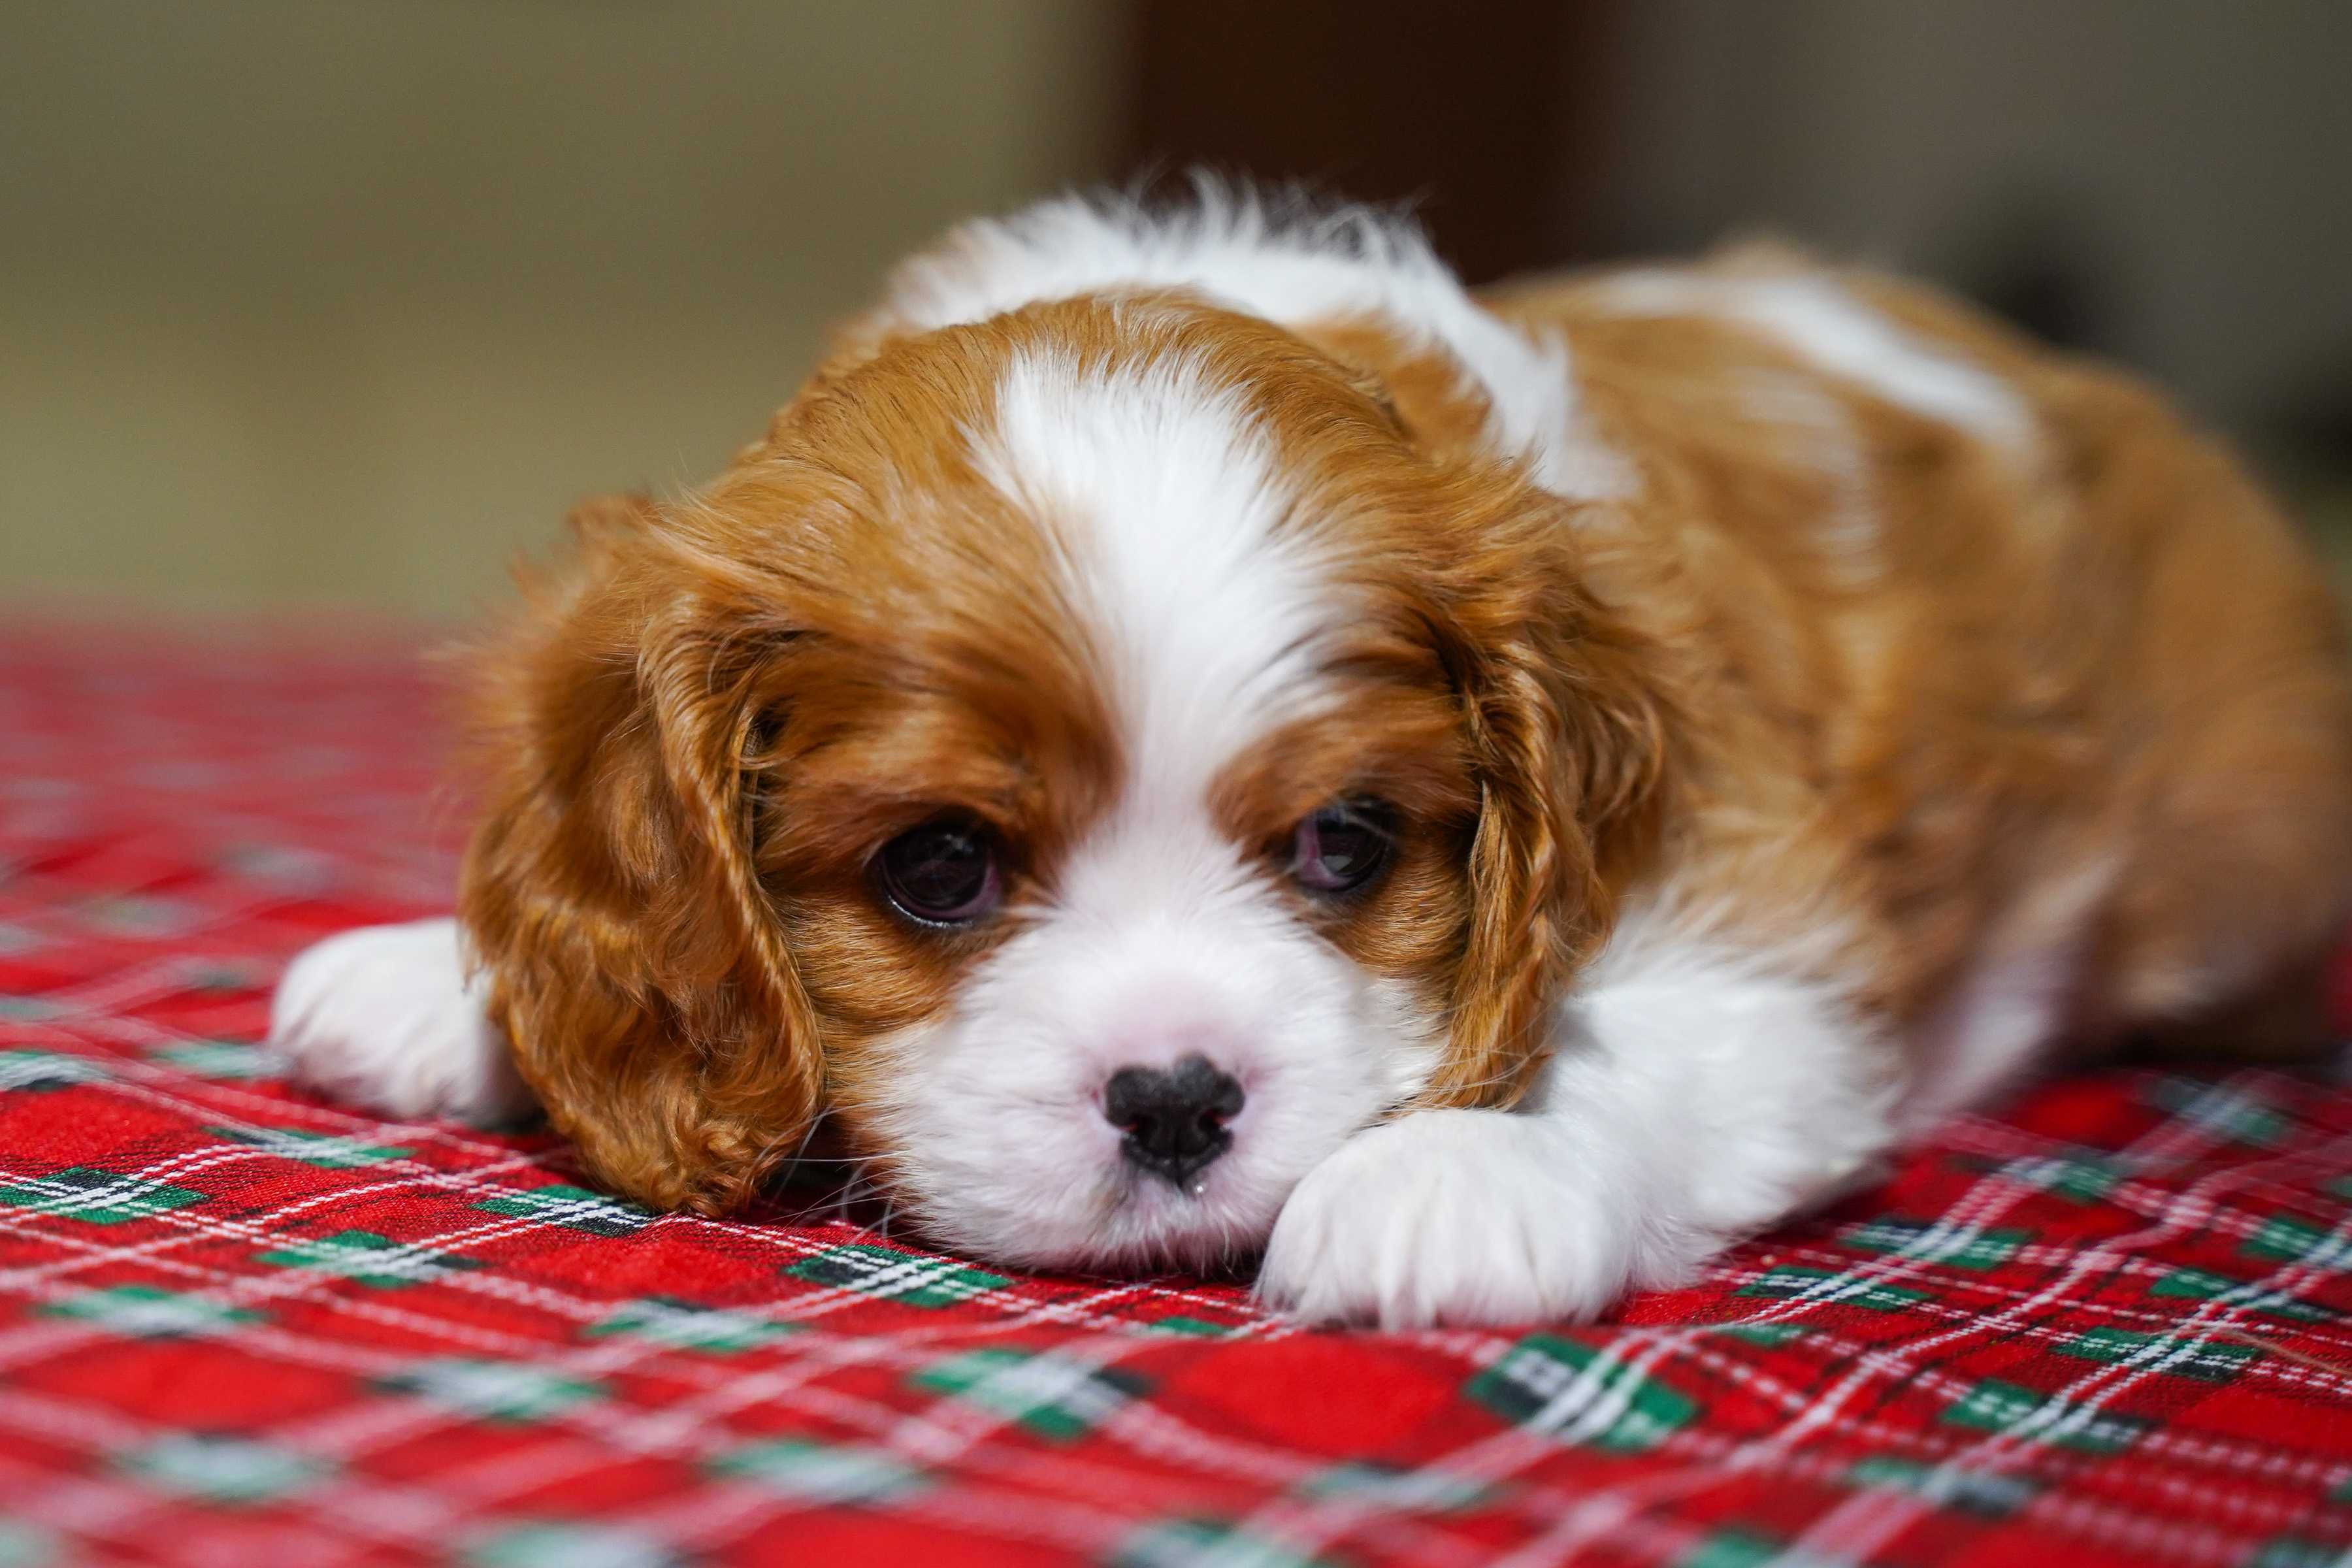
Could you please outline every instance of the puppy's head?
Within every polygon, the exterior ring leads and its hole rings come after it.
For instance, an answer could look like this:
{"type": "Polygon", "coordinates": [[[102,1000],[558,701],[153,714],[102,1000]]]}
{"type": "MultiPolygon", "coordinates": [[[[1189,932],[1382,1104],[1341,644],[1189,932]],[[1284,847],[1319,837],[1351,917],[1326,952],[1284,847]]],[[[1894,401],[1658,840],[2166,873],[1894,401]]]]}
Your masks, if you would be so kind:
{"type": "Polygon", "coordinates": [[[485,660],[495,775],[467,866],[463,910],[526,1077],[604,1181],[657,1205],[719,1211],[747,1198],[828,1113],[908,1212],[940,1239],[1015,1263],[1107,1267],[1206,1262],[1260,1242],[1294,1183],[1350,1132],[1402,1104],[1507,1102],[1524,1081],[1540,1016],[1606,922],[1606,845],[1638,817],[1658,756],[1654,720],[1622,638],[1580,589],[1571,525],[1508,465],[1433,457],[1364,375],[1278,329],[1173,295],[1062,301],[873,347],[819,380],[721,479],[687,503],[610,502],[581,519],[582,559],[485,660]]]}

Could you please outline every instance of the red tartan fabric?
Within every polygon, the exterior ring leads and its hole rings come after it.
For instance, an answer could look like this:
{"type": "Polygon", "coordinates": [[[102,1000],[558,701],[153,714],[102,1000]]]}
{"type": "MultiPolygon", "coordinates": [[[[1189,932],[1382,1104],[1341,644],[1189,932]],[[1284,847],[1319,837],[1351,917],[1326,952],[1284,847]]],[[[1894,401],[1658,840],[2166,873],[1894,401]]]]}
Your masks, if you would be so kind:
{"type": "Polygon", "coordinates": [[[1262,1317],[1233,1283],[1013,1278],[835,1223],[656,1217],[588,1193],[551,1140],[373,1120],[286,1090],[255,1045],[281,963],[328,931],[446,908],[455,831],[435,793],[443,734],[429,685],[405,650],[0,632],[0,1563],[631,1564],[753,1563],[1634,1564],[2321,1564],[2352,1545],[2352,1094],[2274,1074],[2084,1076],[2046,1085],[2005,1118],[1965,1121],[1862,1200],[1740,1248],[1692,1289],[1641,1298],[1600,1327],[1401,1335],[1308,1331],[1262,1317]]]}

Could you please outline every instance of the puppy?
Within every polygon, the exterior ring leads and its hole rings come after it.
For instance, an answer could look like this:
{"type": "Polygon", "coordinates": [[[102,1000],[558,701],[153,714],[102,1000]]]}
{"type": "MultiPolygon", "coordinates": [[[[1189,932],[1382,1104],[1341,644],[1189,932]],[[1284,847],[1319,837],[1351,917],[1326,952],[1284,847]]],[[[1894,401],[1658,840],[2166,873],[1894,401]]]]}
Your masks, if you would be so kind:
{"type": "Polygon", "coordinates": [[[1630,1289],[1685,1281],[1718,1248],[1859,1181],[1906,1136],[1995,1092],[2053,1044],[2190,1026],[2294,984],[2340,926],[2352,886],[2352,710],[2336,616],[2312,561],[2233,461],[2126,376],[2043,352],[1930,292],[1768,251],[1465,292],[1402,220],[1211,191],[1176,213],[1073,198],[964,227],[902,268],[761,440],[697,494],[588,506],[574,561],[473,659],[488,779],[455,921],[342,935],[299,959],[280,989],[274,1036],[311,1081],[404,1115],[497,1116],[537,1101],[602,1183],[656,1207],[732,1211],[793,1163],[821,1118],[937,1242],[1011,1265],[1097,1271],[1207,1267],[1260,1252],[1263,1299],[1312,1318],[1404,1325],[1588,1316],[1630,1289]]]}

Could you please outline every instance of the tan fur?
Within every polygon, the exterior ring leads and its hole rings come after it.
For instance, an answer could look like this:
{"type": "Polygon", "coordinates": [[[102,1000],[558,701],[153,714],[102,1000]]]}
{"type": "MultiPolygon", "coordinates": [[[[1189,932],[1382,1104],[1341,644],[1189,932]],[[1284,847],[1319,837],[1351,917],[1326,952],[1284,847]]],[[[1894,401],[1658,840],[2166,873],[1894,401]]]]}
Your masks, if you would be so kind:
{"type": "Polygon", "coordinates": [[[1402,814],[1395,869],[1361,900],[1313,912],[1337,945],[1449,1017],[1451,1040],[1427,1103],[1508,1104],[1540,1059],[1547,1013],[1606,939],[1624,895],[1670,874],[1682,893],[1745,912],[1759,941],[1826,929],[1814,961],[1866,976],[1863,1004],[1898,1025],[1926,1018],[1973,963],[2087,928],[2076,1005],[2086,1028],[2186,1017],[2240,997],[2305,960],[2332,931],[2352,883],[2352,715],[2335,616],[2300,546],[2231,463],[2123,377],[2042,354],[1937,299],[1868,279],[1851,286],[1907,328],[2006,379],[2035,413],[2036,444],[2015,452],[1885,403],[1757,332],[1707,319],[1612,316],[1586,279],[1496,294],[1498,314],[1568,340],[1599,433],[1639,474],[1632,499],[1575,506],[1482,447],[1487,405],[1437,348],[1359,318],[1286,331],[1173,292],[1081,299],[909,339],[868,318],[719,481],[688,501],[606,501],[583,512],[579,556],[478,658],[488,809],[467,859],[462,909],[523,1072],[600,1180],[651,1203],[719,1211],[743,1203],[834,1107],[856,1138],[875,1038],[946,1008],[961,977],[1020,921],[942,935],[898,921],[877,900],[866,865],[882,842],[948,807],[987,822],[1008,849],[1013,892],[1050,897],[1059,856],[1117,796],[1124,768],[1095,649],[1052,569],[1058,519],[1024,516],[974,473],[963,432],[984,425],[1011,357],[1043,347],[1100,366],[1187,353],[1246,400],[1305,492],[1297,512],[1360,612],[1328,672],[1345,700],[1230,763],[1211,804],[1234,841],[1278,860],[1300,816],[1351,790],[1380,793],[1402,814]],[[1868,529],[1831,528],[1861,497],[1868,529]]]}
{"type": "MultiPolygon", "coordinates": [[[[2051,355],[1946,299],[1868,274],[1835,281],[1937,350],[1996,374],[2031,407],[2036,440],[2018,452],[1907,412],[1821,371],[1759,331],[1701,316],[1620,318],[1601,308],[1606,276],[1516,289],[1496,306],[1509,319],[1565,331],[1606,437],[1643,466],[1643,496],[1618,517],[1629,575],[1602,588],[1660,647],[1675,650],[1685,754],[1674,858],[1698,894],[1735,895],[1761,914],[1836,909],[1855,926],[1839,959],[1874,977],[1873,1002],[1897,1019],[1917,1020],[1990,940],[2030,943],[2036,910],[2078,903],[2066,886],[2095,878],[2088,958],[2071,999],[2083,1034],[2181,1022],[2272,981],[2293,981],[2339,929],[2352,889],[2352,710],[2337,613],[2306,550],[2225,451],[2189,429],[2146,388],[2108,368],[2051,355]],[[1859,566],[1824,546],[1828,477],[1804,433],[1773,424],[1742,393],[1786,377],[1835,400],[1862,444],[1874,522],[1869,562],[1859,566]]],[[[1738,275],[1800,267],[1799,259],[1747,251],[1716,265],[1738,275]]]]}
{"type": "Polygon", "coordinates": [[[868,1041],[945,1007],[960,973],[1020,927],[1017,914],[961,934],[913,930],[881,907],[865,867],[881,843],[948,807],[988,822],[1012,853],[1013,892],[1050,894],[1058,857],[1113,796],[1122,773],[1094,650],[1046,561],[1059,520],[1021,517],[971,469],[962,432],[985,422],[996,380],[1016,353],[1046,348],[1103,365],[1187,353],[1251,402],[1309,492],[1298,525],[1321,531],[1368,612],[1333,659],[1348,722],[1291,730],[1229,766],[1213,807],[1278,871],[1297,817],[1333,796],[1371,788],[1406,809],[1397,869],[1366,897],[1317,915],[1339,946],[1453,1015],[1454,1048],[1435,1095],[1507,1099],[1537,1058],[1541,1010],[1606,931],[1599,826],[1625,821],[1657,748],[1628,653],[1584,595],[1558,503],[1490,460],[1432,462],[1364,381],[1285,331],[1187,300],[1145,298],[1039,306],[989,324],[851,350],[779,416],[769,437],[690,503],[609,502],[589,513],[580,561],[480,658],[489,810],[468,855],[462,905],[523,1074],[601,1180],[651,1203],[719,1210],[737,1205],[798,1148],[820,1106],[836,1109],[856,1140],[868,1041]]]}

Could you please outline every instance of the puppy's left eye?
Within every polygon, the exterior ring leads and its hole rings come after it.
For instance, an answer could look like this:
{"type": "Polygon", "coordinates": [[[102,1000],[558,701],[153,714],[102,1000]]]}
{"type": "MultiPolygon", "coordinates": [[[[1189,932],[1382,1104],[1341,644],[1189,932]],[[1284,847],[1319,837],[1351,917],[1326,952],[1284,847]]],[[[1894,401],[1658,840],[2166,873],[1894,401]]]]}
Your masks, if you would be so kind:
{"type": "Polygon", "coordinates": [[[1002,886],[995,841],[985,827],[957,816],[931,821],[887,842],[876,856],[873,873],[885,897],[899,912],[924,926],[949,927],[971,924],[993,912],[1002,899],[1002,886]]]}
{"type": "Polygon", "coordinates": [[[1369,883],[1386,865],[1392,843],[1385,809],[1371,802],[1342,802],[1323,806],[1301,821],[1295,829],[1291,873],[1304,887],[1319,894],[1347,893],[1369,883]]]}

